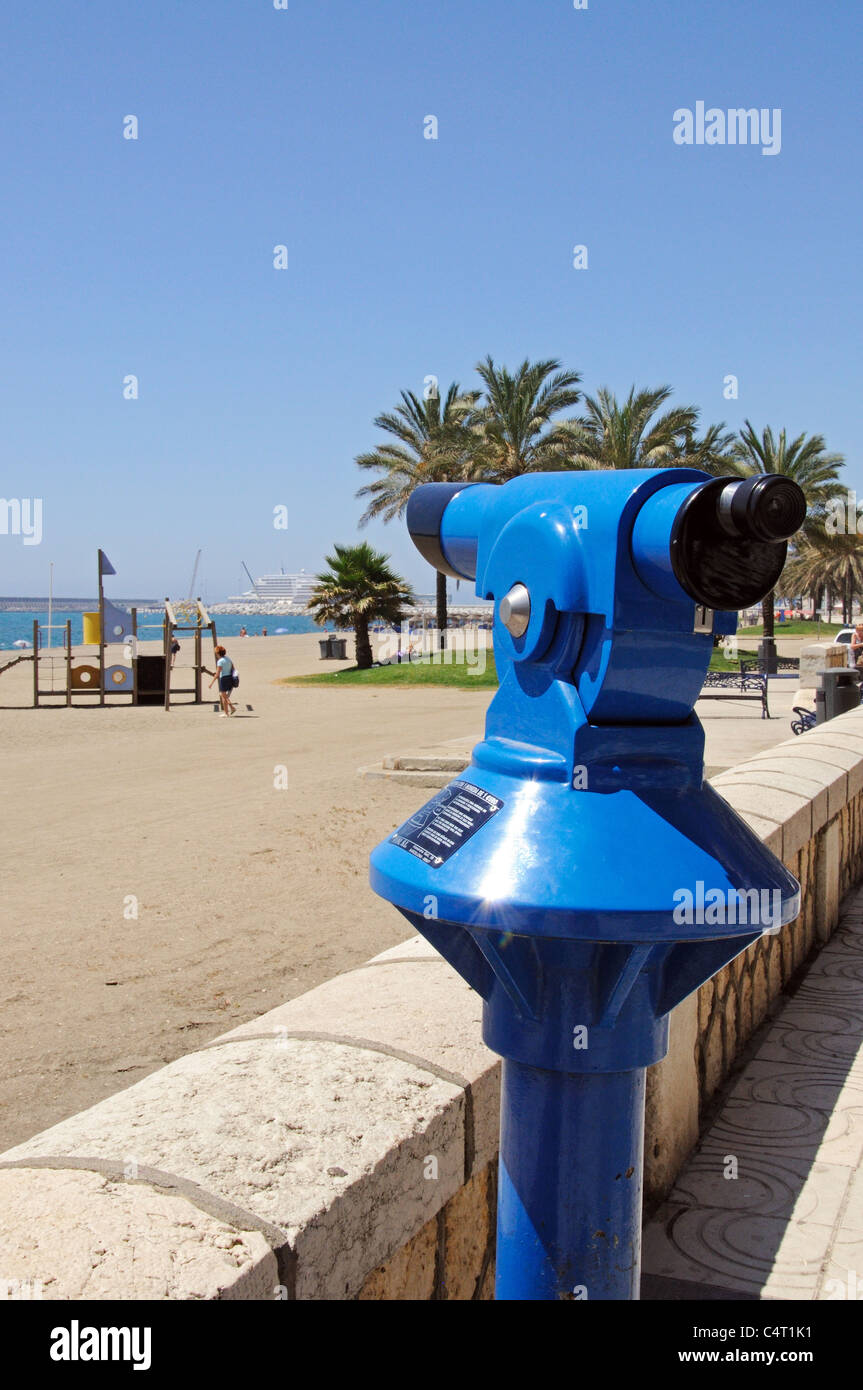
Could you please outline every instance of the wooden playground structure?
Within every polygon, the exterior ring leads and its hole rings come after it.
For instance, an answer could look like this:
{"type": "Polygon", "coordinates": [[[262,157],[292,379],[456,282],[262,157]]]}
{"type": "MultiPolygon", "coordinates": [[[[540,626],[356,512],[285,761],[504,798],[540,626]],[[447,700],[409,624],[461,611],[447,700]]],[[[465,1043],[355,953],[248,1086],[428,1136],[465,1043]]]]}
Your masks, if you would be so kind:
{"type": "Polygon", "coordinates": [[[83,613],[83,646],[96,646],[97,656],[73,653],[71,619],[62,624],[42,624],[34,618],[32,652],[21,653],[0,667],[0,675],[20,663],[33,662],[32,702],[34,708],[62,701],[70,707],[82,696],[84,704],[94,696],[100,706],[106,705],[106,696],[128,696],[132,705],[162,705],[167,712],[176,696],[193,696],[182,703],[204,704],[202,676],[214,674],[203,662],[204,634],[210,634],[214,652],[217,645],[216,625],[199,598],[173,602],[167,597],[160,622],[140,624],[135,606],[128,613],[104,598],[103,575],[116,573],[101,550],[98,554],[99,574],[98,610],[83,613]],[[174,637],[182,633],[194,635],[193,685],[178,687],[172,683],[174,637]],[[155,629],[161,634],[161,653],[139,653],[139,640],[143,632],[155,629]],[[122,660],[110,660],[108,648],[122,646],[122,660]],[[53,647],[52,631],[63,631],[62,646],[53,647]],[[51,684],[46,686],[43,672],[47,662],[50,666],[51,684]],[[58,662],[63,673],[62,683],[55,683],[54,676],[58,662]],[[47,648],[43,641],[45,631],[49,634],[47,648]]]}

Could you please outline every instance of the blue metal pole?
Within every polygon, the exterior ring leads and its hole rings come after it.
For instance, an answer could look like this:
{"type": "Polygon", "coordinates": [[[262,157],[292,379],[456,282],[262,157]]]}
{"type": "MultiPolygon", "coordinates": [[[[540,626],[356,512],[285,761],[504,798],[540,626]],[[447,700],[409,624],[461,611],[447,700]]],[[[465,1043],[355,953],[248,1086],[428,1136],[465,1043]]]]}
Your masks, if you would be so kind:
{"type": "Polygon", "coordinates": [[[503,1062],[498,1210],[496,1298],[506,1300],[555,1300],[572,1299],[633,1300],[639,1298],[645,1070],[575,1074],[546,1070],[507,1059],[503,1062]]]}

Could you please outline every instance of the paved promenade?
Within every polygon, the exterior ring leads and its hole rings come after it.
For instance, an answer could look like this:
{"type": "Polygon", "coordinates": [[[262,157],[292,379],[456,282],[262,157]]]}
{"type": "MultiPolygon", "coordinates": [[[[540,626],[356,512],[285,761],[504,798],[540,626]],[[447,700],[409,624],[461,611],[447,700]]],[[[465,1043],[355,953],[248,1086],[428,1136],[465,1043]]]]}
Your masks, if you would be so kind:
{"type": "Polygon", "coordinates": [[[863,904],[863,886],[849,895],[840,927],[812,964],[798,989],[756,1038],[749,1060],[730,1083],[718,1110],[663,1206],[644,1230],[642,1297],[649,1299],[720,1299],[863,1300],[863,904]]]}

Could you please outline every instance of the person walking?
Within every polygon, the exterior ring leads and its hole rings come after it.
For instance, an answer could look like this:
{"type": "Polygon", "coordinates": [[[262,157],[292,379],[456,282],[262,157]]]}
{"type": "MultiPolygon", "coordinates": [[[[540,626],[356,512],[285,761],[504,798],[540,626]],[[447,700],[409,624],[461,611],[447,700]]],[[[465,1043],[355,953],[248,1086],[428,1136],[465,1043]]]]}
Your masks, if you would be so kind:
{"type": "Polygon", "coordinates": [[[215,652],[217,659],[217,670],[210,682],[210,688],[218,677],[221,708],[220,717],[226,717],[236,712],[236,707],[230,697],[234,687],[234,664],[228,656],[224,646],[217,646],[215,652]]]}

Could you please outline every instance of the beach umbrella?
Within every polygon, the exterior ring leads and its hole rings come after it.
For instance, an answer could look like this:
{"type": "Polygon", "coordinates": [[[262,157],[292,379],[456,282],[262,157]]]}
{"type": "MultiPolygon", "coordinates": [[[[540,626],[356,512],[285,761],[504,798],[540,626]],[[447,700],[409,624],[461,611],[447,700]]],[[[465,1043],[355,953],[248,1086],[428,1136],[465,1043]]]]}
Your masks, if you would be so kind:
{"type": "Polygon", "coordinates": [[[275,629],[274,635],[284,635],[288,633],[288,630],[284,628],[275,629]]]}

